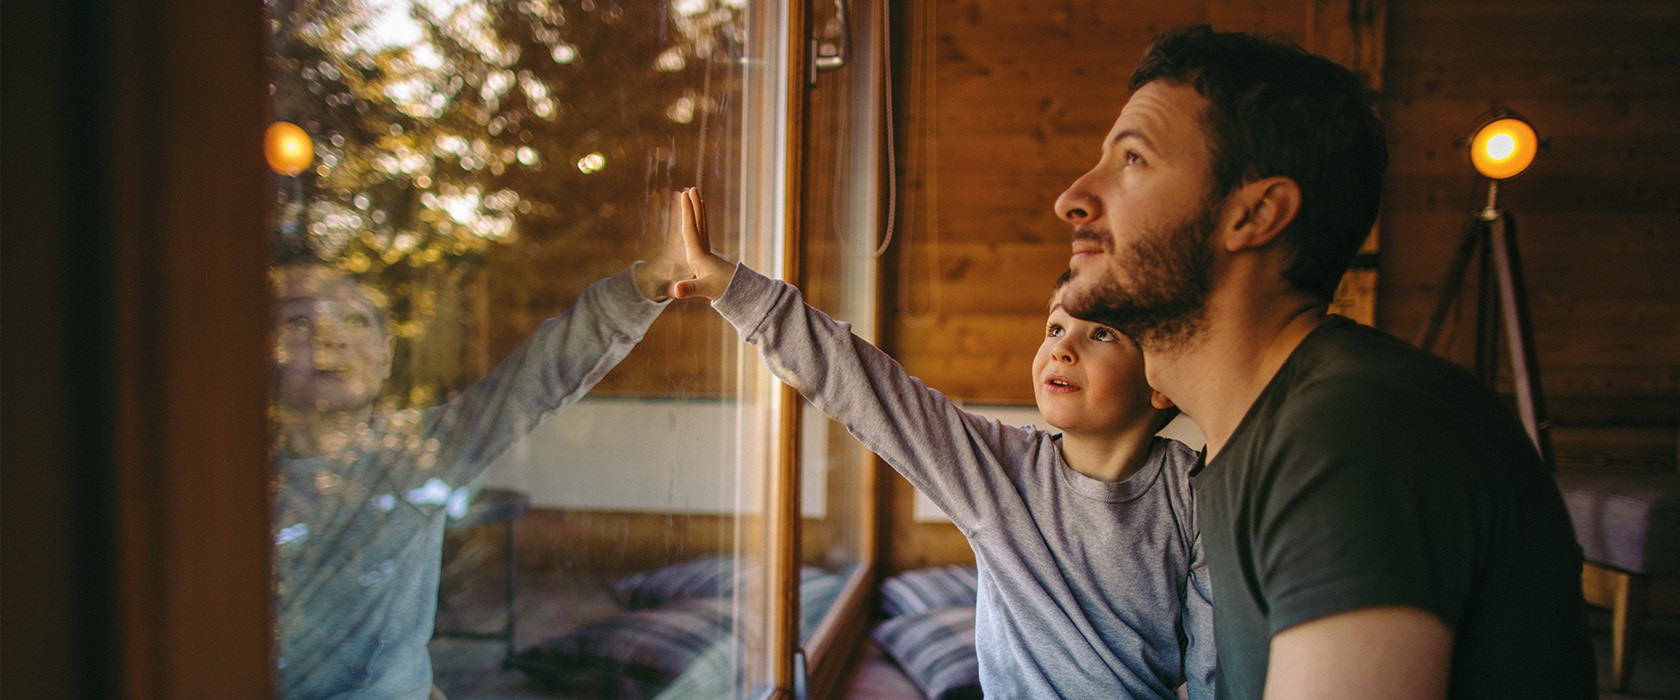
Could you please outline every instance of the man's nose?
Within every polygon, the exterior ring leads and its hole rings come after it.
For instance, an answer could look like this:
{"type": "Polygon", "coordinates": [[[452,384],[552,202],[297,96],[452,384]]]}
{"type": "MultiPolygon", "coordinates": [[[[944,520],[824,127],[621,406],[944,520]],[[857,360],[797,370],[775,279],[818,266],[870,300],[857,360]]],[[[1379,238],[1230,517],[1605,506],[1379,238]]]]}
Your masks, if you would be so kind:
{"type": "Polygon", "coordinates": [[[1097,209],[1097,200],[1088,194],[1086,181],[1089,176],[1088,173],[1076,180],[1063,192],[1059,195],[1055,202],[1055,210],[1059,218],[1074,225],[1086,223],[1095,217],[1097,209]]]}

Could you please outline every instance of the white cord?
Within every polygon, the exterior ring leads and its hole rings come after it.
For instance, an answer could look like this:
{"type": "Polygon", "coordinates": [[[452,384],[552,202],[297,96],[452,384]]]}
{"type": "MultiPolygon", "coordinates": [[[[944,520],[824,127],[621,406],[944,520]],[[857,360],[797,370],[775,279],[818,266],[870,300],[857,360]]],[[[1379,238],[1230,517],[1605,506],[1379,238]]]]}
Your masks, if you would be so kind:
{"type": "Polygon", "coordinates": [[[935,14],[930,1],[919,4],[922,11],[921,21],[912,24],[911,36],[913,56],[912,78],[920,78],[921,88],[920,93],[924,106],[919,120],[924,134],[919,148],[911,152],[924,154],[927,162],[923,169],[927,184],[923,205],[928,242],[928,265],[929,307],[920,314],[910,308],[911,257],[908,237],[904,249],[905,254],[899,267],[900,273],[899,297],[900,319],[905,326],[918,328],[932,325],[938,317],[942,302],[942,286],[939,271],[939,238],[937,226],[938,176],[937,157],[937,76],[929,69],[928,44],[927,37],[934,34],[935,14]]]}

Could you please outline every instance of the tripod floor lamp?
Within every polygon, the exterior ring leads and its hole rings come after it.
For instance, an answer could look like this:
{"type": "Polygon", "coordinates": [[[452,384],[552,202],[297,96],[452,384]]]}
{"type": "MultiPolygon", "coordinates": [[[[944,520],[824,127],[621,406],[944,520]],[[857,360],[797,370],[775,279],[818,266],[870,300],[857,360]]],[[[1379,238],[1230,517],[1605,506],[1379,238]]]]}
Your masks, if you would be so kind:
{"type": "Polygon", "coordinates": [[[1517,248],[1515,220],[1498,203],[1499,184],[1527,170],[1542,146],[1534,130],[1526,121],[1507,110],[1498,110],[1483,118],[1468,143],[1471,163],[1489,182],[1486,206],[1470,213],[1459,245],[1442,286],[1440,298],[1430,318],[1421,345],[1426,350],[1432,350],[1443,323],[1461,293],[1470,264],[1480,255],[1475,360],[1476,374],[1491,385],[1496,378],[1501,331],[1508,347],[1518,411],[1527,431],[1548,467],[1554,464],[1523,279],[1517,248]]]}

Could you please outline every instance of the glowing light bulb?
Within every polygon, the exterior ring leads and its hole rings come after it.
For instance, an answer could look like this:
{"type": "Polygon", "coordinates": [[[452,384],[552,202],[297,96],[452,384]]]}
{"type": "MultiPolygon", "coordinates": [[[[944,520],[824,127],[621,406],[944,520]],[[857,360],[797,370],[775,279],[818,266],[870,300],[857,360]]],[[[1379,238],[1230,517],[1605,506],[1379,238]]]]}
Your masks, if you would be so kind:
{"type": "Polygon", "coordinates": [[[267,128],[264,138],[264,153],[268,164],[273,171],[284,176],[295,176],[307,169],[314,157],[314,149],[312,140],[304,130],[295,124],[284,121],[276,121],[267,128]]]}
{"type": "Polygon", "coordinates": [[[1514,118],[1503,118],[1490,123],[1480,129],[1472,139],[1470,152],[1472,164],[1478,172],[1491,179],[1500,180],[1511,178],[1523,172],[1533,161],[1538,151],[1538,138],[1532,127],[1523,120],[1514,118]]]}
{"type": "Polygon", "coordinates": [[[1502,161],[1508,159],[1516,149],[1515,139],[1509,133],[1501,133],[1490,137],[1486,147],[1486,151],[1491,160],[1502,161]]]}

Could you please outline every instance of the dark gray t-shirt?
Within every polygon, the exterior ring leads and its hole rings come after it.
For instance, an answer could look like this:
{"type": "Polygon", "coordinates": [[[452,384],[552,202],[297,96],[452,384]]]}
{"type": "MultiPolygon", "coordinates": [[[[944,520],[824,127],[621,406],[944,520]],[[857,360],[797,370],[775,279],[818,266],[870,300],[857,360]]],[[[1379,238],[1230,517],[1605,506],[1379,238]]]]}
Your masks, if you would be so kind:
{"type": "Polygon", "coordinates": [[[774,373],[835,419],[942,508],[969,540],[977,558],[979,590],[976,634],[983,691],[989,698],[1172,698],[1183,673],[1192,698],[1212,697],[1213,656],[1211,611],[1187,476],[1198,455],[1181,443],[1157,437],[1144,467],[1124,482],[1097,481],[1068,468],[1060,453],[1060,436],[1029,427],[1010,427],[967,411],[911,376],[889,356],[850,333],[850,327],[802,303],[798,290],[738,265],[730,286],[713,305],[761,354],[774,373]],[[1179,634],[1189,635],[1188,649],[1180,645],[1179,634]]]}
{"type": "Polygon", "coordinates": [[[1431,612],[1454,632],[1449,695],[1456,698],[1596,698],[1596,673],[1581,594],[1581,555],[1558,489],[1514,414],[1496,395],[1462,369],[1368,327],[1335,316],[1304,339],[1252,405],[1225,448],[1193,477],[1214,592],[1220,660],[1218,690],[1221,698],[1261,698],[1272,636],[1292,626],[1337,613],[1375,606],[1410,606],[1431,612]]]}
{"type": "Polygon", "coordinates": [[[425,411],[402,411],[363,425],[351,444],[338,455],[278,461],[275,526],[277,619],[282,695],[289,700],[334,698],[423,699],[430,695],[432,674],[427,645],[433,631],[443,532],[448,515],[465,509],[468,483],[546,416],[581,398],[631,350],[666,304],[649,301],[639,293],[628,270],[587,287],[574,307],[544,322],[530,340],[451,403],[425,411]]]}

